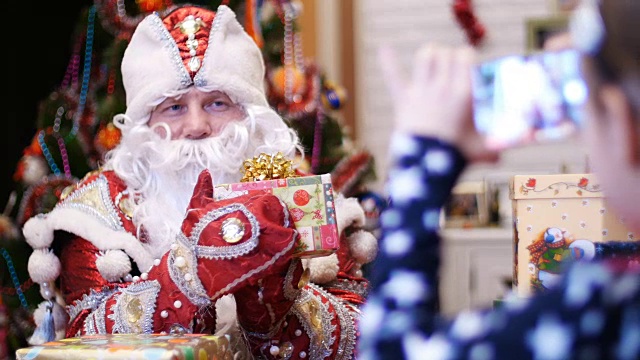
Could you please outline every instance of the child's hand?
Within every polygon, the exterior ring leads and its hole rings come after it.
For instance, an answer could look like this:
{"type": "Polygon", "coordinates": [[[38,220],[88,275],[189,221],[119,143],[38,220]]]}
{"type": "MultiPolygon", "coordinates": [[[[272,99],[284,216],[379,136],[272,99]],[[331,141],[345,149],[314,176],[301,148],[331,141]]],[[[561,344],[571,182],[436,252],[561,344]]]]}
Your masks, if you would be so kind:
{"type": "Polygon", "coordinates": [[[416,53],[412,71],[408,79],[400,70],[394,52],[388,48],[381,48],[379,54],[380,64],[394,104],[395,112],[395,126],[398,131],[417,135],[434,137],[450,143],[458,148],[469,161],[496,161],[497,153],[487,149],[482,138],[475,128],[473,121],[471,82],[471,71],[475,61],[474,50],[468,47],[451,48],[428,43],[416,53]]]}

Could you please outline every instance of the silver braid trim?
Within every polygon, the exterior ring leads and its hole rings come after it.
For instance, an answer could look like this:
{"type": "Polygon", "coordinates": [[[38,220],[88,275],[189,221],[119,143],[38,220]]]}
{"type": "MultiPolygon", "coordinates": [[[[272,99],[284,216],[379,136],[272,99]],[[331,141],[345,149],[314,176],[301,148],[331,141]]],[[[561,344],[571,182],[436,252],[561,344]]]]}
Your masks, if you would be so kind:
{"type": "Polygon", "coordinates": [[[328,310],[328,305],[323,303],[320,298],[315,295],[310,287],[305,287],[295,301],[291,311],[299,320],[310,339],[310,344],[308,354],[310,359],[323,359],[329,357],[332,353],[332,346],[335,341],[334,332],[337,326],[330,324],[335,316],[328,310]],[[320,327],[313,324],[318,320],[320,320],[320,327]]]}
{"type": "Polygon", "coordinates": [[[251,225],[251,237],[246,241],[238,245],[220,246],[206,246],[196,245],[196,252],[197,256],[212,259],[232,259],[246,254],[258,246],[260,231],[258,220],[244,205],[237,203],[212,210],[200,219],[193,229],[189,239],[192,244],[197,244],[204,229],[213,221],[223,216],[236,211],[242,212],[246,217],[251,225]]]}
{"type": "Polygon", "coordinates": [[[356,325],[360,311],[356,306],[348,304],[339,298],[327,292],[319,286],[313,284],[309,284],[310,287],[324,296],[331,304],[337,313],[340,325],[340,338],[338,347],[335,358],[336,360],[341,359],[347,360],[352,359],[354,353],[356,340],[356,325]]]}
{"type": "Polygon", "coordinates": [[[72,304],[67,306],[66,310],[69,316],[69,324],[83,311],[88,309],[92,311],[95,310],[119,289],[111,289],[105,288],[101,291],[97,291],[93,289],[90,290],[89,294],[84,294],[81,299],[76,300],[72,304]]]}
{"type": "Polygon", "coordinates": [[[190,244],[188,239],[180,232],[176,238],[175,246],[170,251],[167,261],[170,276],[173,281],[187,298],[194,304],[200,307],[204,307],[210,305],[211,301],[207,295],[205,289],[198,276],[197,269],[197,258],[194,252],[194,247],[190,244]],[[185,262],[184,266],[180,267],[176,266],[176,259],[181,256],[185,262]],[[190,274],[190,279],[186,280],[187,274],[190,274]]]}

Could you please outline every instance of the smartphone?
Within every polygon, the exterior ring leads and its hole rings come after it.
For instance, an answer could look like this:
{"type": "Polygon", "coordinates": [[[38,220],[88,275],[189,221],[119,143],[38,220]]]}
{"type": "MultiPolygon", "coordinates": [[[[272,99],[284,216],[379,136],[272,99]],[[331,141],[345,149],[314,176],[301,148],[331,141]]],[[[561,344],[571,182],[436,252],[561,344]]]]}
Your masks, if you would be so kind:
{"type": "Polygon", "coordinates": [[[587,88],[580,72],[580,54],[574,50],[561,50],[563,51],[545,52],[528,55],[512,55],[481,63],[474,68],[472,81],[473,87],[474,122],[477,130],[485,137],[487,146],[492,149],[499,150],[527,144],[562,140],[576,133],[583,123],[583,106],[587,98],[587,88]]]}

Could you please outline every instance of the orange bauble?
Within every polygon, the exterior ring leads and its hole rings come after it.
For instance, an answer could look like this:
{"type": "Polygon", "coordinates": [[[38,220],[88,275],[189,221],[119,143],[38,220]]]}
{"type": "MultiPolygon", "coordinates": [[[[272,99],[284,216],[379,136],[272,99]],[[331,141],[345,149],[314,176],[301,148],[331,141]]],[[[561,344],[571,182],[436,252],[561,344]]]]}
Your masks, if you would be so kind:
{"type": "Polygon", "coordinates": [[[271,83],[273,86],[273,90],[277,95],[281,96],[285,96],[285,80],[290,81],[291,91],[291,95],[299,95],[303,93],[306,88],[305,77],[304,73],[295,67],[277,67],[271,74],[271,83]],[[291,75],[291,80],[285,78],[291,75]]]}
{"type": "Polygon", "coordinates": [[[27,155],[31,155],[40,156],[44,153],[42,153],[42,149],[38,139],[39,135],[39,133],[35,133],[37,134],[33,137],[32,141],[28,147],[24,150],[24,154],[27,155]]]}
{"type": "Polygon", "coordinates": [[[142,12],[149,13],[154,11],[158,11],[166,9],[166,5],[164,0],[136,0],[136,4],[137,3],[139,8],[142,12]]]}
{"type": "Polygon", "coordinates": [[[95,141],[94,145],[100,153],[103,153],[110,150],[114,148],[119,144],[121,137],[121,133],[119,129],[115,127],[114,123],[109,123],[100,129],[95,137],[95,141]]]}

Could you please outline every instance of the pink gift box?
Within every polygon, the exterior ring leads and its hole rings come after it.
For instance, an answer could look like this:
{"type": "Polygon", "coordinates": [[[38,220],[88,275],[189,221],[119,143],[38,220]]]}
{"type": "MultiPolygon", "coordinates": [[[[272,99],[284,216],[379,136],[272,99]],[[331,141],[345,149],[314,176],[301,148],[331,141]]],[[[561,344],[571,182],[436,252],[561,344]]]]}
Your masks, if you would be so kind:
{"type": "Polygon", "coordinates": [[[332,186],[330,174],[317,175],[279,179],[216,185],[214,191],[216,200],[226,199],[254,192],[270,193],[279,197],[286,205],[300,235],[296,247],[296,256],[307,258],[329,255],[335,252],[339,245],[339,239],[336,221],[332,186]]]}

